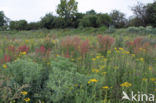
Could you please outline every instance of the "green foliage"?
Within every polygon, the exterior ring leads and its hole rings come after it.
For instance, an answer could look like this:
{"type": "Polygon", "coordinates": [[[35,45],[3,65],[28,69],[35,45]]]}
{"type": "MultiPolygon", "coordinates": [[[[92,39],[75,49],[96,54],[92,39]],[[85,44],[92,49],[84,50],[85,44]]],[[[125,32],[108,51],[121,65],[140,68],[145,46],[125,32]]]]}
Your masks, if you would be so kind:
{"type": "Polygon", "coordinates": [[[82,27],[97,27],[98,26],[96,20],[97,22],[97,16],[95,15],[87,15],[83,17],[80,21],[80,22],[79,26],[82,27]]]}
{"type": "Polygon", "coordinates": [[[96,11],[92,9],[92,10],[86,12],[86,15],[96,15],[96,11]]]}
{"type": "Polygon", "coordinates": [[[9,75],[13,81],[17,82],[17,83],[22,85],[23,84],[31,84],[35,82],[36,81],[40,82],[39,81],[39,79],[41,75],[42,65],[40,65],[36,63],[35,64],[32,60],[28,59],[26,59],[24,60],[20,59],[15,61],[11,63],[9,63],[7,64],[8,68],[5,70],[3,71],[7,74],[5,75],[9,75]]]}
{"type": "MultiPolygon", "coordinates": [[[[85,79],[83,74],[76,73],[76,66],[71,62],[67,59],[62,57],[57,57],[56,59],[51,61],[51,67],[50,71],[49,78],[47,81],[47,88],[49,89],[50,95],[49,97],[48,95],[49,100],[55,102],[53,103],[58,103],[63,102],[68,98],[69,98],[75,94],[73,94],[74,84],[79,83],[81,83],[79,82],[83,80],[81,79],[85,79]]],[[[68,99],[68,103],[71,102],[73,101],[68,99]]]]}
{"type": "Polygon", "coordinates": [[[127,31],[133,33],[137,33],[150,34],[155,34],[156,33],[156,29],[151,26],[146,26],[148,27],[139,26],[141,27],[129,27],[128,26],[127,31]]]}
{"type": "Polygon", "coordinates": [[[109,15],[107,14],[100,14],[92,15],[92,13],[88,13],[88,15],[85,15],[80,21],[80,22],[79,26],[82,27],[96,27],[105,26],[109,26],[110,23],[111,25],[111,19],[109,15]]]}
{"type": "Polygon", "coordinates": [[[117,10],[113,10],[110,15],[112,19],[112,23],[116,28],[120,28],[125,27],[126,23],[126,21],[125,14],[117,10]]]}
{"type": "Polygon", "coordinates": [[[27,28],[27,30],[36,30],[41,28],[41,23],[39,22],[30,22],[32,23],[28,23],[27,28]]]}
{"type": "Polygon", "coordinates": [[[72,20],[75,15],[77,12],[77,8],[78,2],[77,2],[74,0],[60,0],[60,4],[58,6],[56,11],[59,15],[60,17],[65,19],[65,26],[67,27],[71,26],[73,20],[72,20]]]}
{"type": "Polygon", "coordinates": [[[77,5],[78,3],[74,0],[60,0],[60,4],[58,5],[57,12],[60,16],[66,18],[70,18],[75,15],[76,12],[77,14],[77,5]]]}
{"type": "Polygon", "coordinates": [[[8,24],[7,25],[8,21],[7,19],[9,18],[6,18],[4,13],[2,12],[4,11],[0,11],[0,31],[3,30],[7,30],[7,26],[8,24]]]}
{"type": "Polygon", "coordinates": [[[148,8],[146,10],[147,24],[151,25],[155,27],[156,27],[156,0],[154,3],[148,4],[146,8],[148,8]]]}
{"type": "Polygon", "coordinates": [[[13,30],[27,30],[27,21],[25,20],[21,20],[17,21],[11,21],[10,24],[10,29],[13,30]]]}
{"type": "Polygon", "coordinates": [[[0,11],[0,27],[5,25],[7,21],[5,20],[5,16],[3,12],[4,11],[0,11]]]}
{"type": "Polygon", "coordinates": [[[97,20],[96,21],[98,26],[109,26],[110,25],[112,21],[111,17],[107,14],[97,14],[97,20]]]}
{"type": "Polygon", "coordinates": [[[50,12],[49,14],[46,14],[41,20],[41,26],[44,28],[51,29],[55,27],[55,18],[57,17],[53,16],[50,12]]]}

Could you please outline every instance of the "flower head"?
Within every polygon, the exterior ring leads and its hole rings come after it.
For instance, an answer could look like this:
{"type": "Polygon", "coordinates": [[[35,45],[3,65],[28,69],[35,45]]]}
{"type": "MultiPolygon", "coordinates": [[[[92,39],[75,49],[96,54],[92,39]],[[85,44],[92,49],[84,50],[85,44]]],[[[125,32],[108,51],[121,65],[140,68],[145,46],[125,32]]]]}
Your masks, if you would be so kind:
{"type": "Polygon", "coordinates": [[[88,85],[89,84],[93,82],[95,83],[99,81],[96,79],[91,79],[88,81],[88,85]]]}
{"type": "Polygon", "coordinates": [[[24,100],[25,102],[29,102],[30,100],[30,98],[25,98],[24,100]]]}
{"type": "Polygon", "coordinates": [[[22,91],[21,94],[23,95],[27,95],[29,93],[25,91],[22,91]]]}
{"type": "Polygon", "coordinates": [[[108,86],[104,86],[101,88],[105,89],[109,89],[109,87],[108,86]]]}
{"type": "Polygon", "coordinates": [[[125,82],[119,85],[122,87],[128,87],[132,86],[132,84],[128,82],[125,82]]]}
{"type": "Polygon", "coordinates": [[[7,65],[5,64],[4,63],[2,67],[5,69],[7,68],[7,65]]]}

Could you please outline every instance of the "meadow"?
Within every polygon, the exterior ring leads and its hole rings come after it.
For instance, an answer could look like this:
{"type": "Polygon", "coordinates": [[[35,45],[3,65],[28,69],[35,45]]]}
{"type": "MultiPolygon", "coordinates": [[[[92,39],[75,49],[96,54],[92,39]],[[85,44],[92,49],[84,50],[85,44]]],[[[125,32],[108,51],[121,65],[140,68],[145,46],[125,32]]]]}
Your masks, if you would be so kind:
{"type": "Polygon", "coordinates": [[[1,31],[0,34],[0,103],[139,103],[145,101],[148,103],[155,103],[156,99],[154,102],[150,94],[156,95],[156,34],[153,32],[138,32],[135,28],[123,29],[112,29],[106,30],[102,26],[101,28],[59,29],[48,30],[16,31],[1,31]],[[123,90],[130,96],[132,90],[136,95],[136,100],[131,101],[127,100],[122,100],[123,94],[123,90]],[[141,98],[140,94],[147,94],[148,97],[141,98]]]}

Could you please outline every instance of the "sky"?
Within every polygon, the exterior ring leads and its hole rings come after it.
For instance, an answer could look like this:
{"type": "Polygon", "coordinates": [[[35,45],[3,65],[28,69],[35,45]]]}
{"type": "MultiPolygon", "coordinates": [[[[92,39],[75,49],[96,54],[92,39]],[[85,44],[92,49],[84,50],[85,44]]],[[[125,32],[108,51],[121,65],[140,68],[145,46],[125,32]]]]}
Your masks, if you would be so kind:
{"type": "MultiPolygon", "coordinates": [[[[5,15],[12,20],[19,20],[24,19],[28,21],[28,22],[32,22],[39,21],[46,13],[50,13],[50,12],[56,15],[56,12],[57,6],[60,2],[60,0],[0,0],[0,11],[4,11],[5,15]]],[[[131,10],[131,6],[132,7],[137,4],[137,1],[141,2],[145,4],[150,3],[151,3],[155,0],[76,0],[78,3],[78,11],[84,13],[89,10],[93,9],[98,13],[110,13],[113,9],[119,10],[127,15],[125,16],[127,17],[132,16],[133,14],[131,10]]]]}

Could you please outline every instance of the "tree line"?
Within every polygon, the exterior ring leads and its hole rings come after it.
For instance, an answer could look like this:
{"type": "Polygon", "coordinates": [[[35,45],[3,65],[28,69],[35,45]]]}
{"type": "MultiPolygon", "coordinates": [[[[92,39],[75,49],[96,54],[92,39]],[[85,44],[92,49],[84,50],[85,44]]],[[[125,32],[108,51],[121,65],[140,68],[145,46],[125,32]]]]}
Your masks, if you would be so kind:
{"type": "Polygon", "coordinates": [[[125,14],[117,10],[114,10],[110,13],[96,13],[96,11],[94,10],[87,11],[86,13],[81,13],[77,11],[78,4],[79,3],[74,0],[60,0],[60,4],[58,4],[56,12],[57,12],[58,16],[55,16],[51,13],[46,14],[44,17],[42,17],[40,21],[36,22],[31,22],[29,23],[25,20],[21,20],[15,21],[9,20],[5,15],[3,11],[0,11],[0,30],[34,30],[44,28],[48,29],[59,28],[69,28],[88,27],[99,27],[103,26],[108,27],[113,26],[116,28],[122,28],[132,26],[151,26],[156,27],[156,1],[152,3],[145,5],[141,3],[139,3],[130,9],[133,11],[134,16],[131,16],[128,20],[125,16],[125,14]]]}

